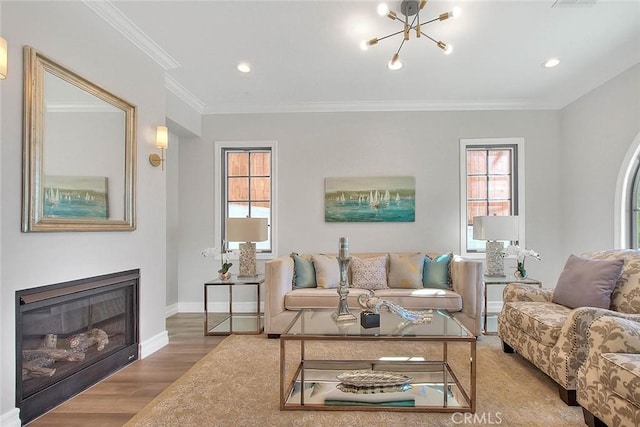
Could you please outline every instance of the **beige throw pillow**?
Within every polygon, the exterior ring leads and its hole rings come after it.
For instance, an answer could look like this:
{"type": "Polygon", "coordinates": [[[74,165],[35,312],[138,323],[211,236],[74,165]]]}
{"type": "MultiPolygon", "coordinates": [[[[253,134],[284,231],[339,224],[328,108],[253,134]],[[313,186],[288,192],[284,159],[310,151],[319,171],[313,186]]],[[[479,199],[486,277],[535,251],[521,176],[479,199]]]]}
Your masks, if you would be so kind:
{"type": "Polygon", "coordinates": [[[340,275],[338,261],[335,256],[331,257],[323,254],[312,255],[313,264],[315,271],[317,288],[337,288],[340,280],[340,275]]]}
{"type": "Polygon", "coordinates": [[[423,287],[422,272],[425,255],[421,253],[411,254],[396,254],[390,253],[389,288],[401,288],[418,289],[423,287]]]}
{"type": "Polygon", "coordinates": [[[387,255],[377,257],[367,258],[352,257],[350,264],[352,278],[352,282],[351,286],[355,288],[368,289],[387,289],[387,273],[386,275],[387,255]]]}

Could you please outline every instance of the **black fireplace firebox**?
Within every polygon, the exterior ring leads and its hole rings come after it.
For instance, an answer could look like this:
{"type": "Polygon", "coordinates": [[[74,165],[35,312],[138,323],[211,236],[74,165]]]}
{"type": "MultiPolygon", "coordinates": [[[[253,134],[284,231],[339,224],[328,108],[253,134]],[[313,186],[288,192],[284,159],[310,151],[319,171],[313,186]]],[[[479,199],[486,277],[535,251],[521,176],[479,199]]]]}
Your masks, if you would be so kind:
{"type": "Polygon", "coordinates": [[[27,423],[128,364],[138,359],[138,293],[140,274],[138,269],[120,272],[29,289],[16,291],[16,405],[20,410],[20,417],[23,424],[27,423]]]}

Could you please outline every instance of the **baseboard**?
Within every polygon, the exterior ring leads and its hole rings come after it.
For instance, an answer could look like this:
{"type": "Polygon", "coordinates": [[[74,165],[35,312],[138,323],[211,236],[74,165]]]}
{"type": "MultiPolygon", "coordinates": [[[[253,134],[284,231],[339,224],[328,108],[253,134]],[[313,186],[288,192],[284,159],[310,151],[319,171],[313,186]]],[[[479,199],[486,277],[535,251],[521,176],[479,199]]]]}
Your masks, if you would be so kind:
{"type": "Polygon", "coordinates": [[[171,305],[166,307],[165,314],[165,318],[171,317],[172,316],[180,312],[179,309],[179,304],[177,303],[171,305]]]}
{"type": "Polygon", "coordinates": [[[21,421],[19,417],[19,413],[20,413],[18,408],[14,408],[5,413],[0,415],[0,426],[5,427],[19,427],[22,425],[21,421]]]}
{"type": "Polygon", "coordinates": [[[169,343],[168,333],[166,330],[139,344],[140,349],[139,353],[140,355],[140,359],[143,359],[154,353],[159,350],[165,346],[169,343]]]}

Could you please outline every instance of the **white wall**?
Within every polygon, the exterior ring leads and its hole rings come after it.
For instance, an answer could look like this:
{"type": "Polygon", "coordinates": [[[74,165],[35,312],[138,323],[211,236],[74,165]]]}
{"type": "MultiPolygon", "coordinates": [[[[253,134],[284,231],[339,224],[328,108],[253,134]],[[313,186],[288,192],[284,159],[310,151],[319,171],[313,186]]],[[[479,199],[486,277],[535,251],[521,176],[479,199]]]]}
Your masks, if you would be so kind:
{"type": "MultiPolygon", "coordinates": [[[[9,397],[5,397],[10,388],[5,389],[5,387],[0,386],[0,425],[15,423],[15,415],[6,411],[2,402],[8,401],[9,397]]],[[[6,366],[8,362],[5,358],[5,353],[3,341],[4,337],[0,336],[0,366],[6,366]]],[[[3,295],[4,300],[3,288],[2,249],[2,244],[0,244],[0,295],[3,295]]],[[[0,135],[3,135],[2,112],[2,102],[0,102],[0,135]]],[[[9,63],[7,73],[10,78],[15,69],[14,65],[9,63]]],[[[0,302],[0,319],[4,320],[3,308],[4,304],[0,302]]],[[[4,81],[0,81],[0,100],[3,96],[3,92],[4,81]]],[[[2,20],[0,19],[0,35],[4,35],[3,30],[2,20]]],[[[2,225],[2,210],[0,206],[0,225],[2,225]]],[[[2,163],[2,151],[0,148],[0,166],[2,163]]],[[[2,188],[2,173],[0,173],[0,188],[2,188]]],[[[2,240],[2,227],[0,226],[0,243],[2,240]]],[[[0,17],[2,16],[2,4],[0,1],[0,17]]]]}
{"type": "Polygon", "coordinates": [[[614,203],[617,177],[628,149],[640,131],[640,65],[636,65],[579,99],[562,110],[562,148],[561,153],[562,201],[562,252],[565,257],[572,253],[579,253],[594,250],[614,248],[614,203]]]}
{"type": "Polygon", "coordinates": [[[167,316],[174,314],[178,311],[179,293],[178,279],[179,229],[179,176],[178,172],[179,168],[179,147],[180,137],[170,131],[169,136],[169,147],[165,153],[166,192],[167,232],[166,230],[167,250],[167,259],[166,298],[167,316]]]}
{"type": "Polygon", "coordinates": [[[81,2],[2,2],[1,33],[9,42],[10,75],[2,82],[1,151],[1,196],[0,221],[1,245],[0,310],[2,329],[0,333],[2,369],[0,373],[0,414],[6,424],[6,415],[14,409],[15,359],[15,343],[14,308],[16,290],[134,268],[141,268],[140,309],[140,338],[144,343],[166,341],[164,321],[166,264],[166,234],[165,173],[149,165],[147,157],[154,144],[155,126],[165,122],[164,71],[92,12],[81,2]],[[137,106],[137,229],[132,232],[88,232],[20,233],[22,158],[22,45],[30,45],[64,65],[137,106]]]}
{"type": "Polygon", "coordinates": [[[351,251],[405,251],[418,250],[459,252],[459,139],[486,137],[525,137],[526,155],[526,215],[527,245],[541,253],[544,260],[531,262],[526,266],[532,276],[554,284],[563,263],[560,259],[560,174],[558,161],[560,126],[560,112],[548,111],[493,112],[324,113],[227,115],[203,116],[203,138],[180,139],[180,268],[179,277],[181,306],[202,309],[202,283],[214,277],[218,266],[199,256],[202,249],[213,244],[213,227],[219,208],[213,200],[214,164],[213,141],[218,140],[278,140],[278,237],[280,254],[295,252],[336,251],[339,236],[349,236],[351,251]],[[410,175],[416,178],[416,221],[412,223],[324,223],[324,177],[410,175]]]}

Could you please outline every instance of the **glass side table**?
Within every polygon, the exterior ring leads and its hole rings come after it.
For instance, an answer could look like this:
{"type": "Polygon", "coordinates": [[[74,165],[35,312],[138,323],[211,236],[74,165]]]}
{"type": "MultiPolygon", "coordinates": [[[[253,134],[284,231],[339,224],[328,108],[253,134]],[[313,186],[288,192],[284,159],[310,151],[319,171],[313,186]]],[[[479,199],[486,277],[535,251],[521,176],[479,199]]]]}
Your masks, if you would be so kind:
{"type": "Polygon", "coordinates": [[[260,274],[253,277],[241,277],[234,275],[228,280],[215,279],[204,283],[204,334],[208,336],[215,335],[246,334],[261,334],[264,328],[264,315],[260,308],[261,302],[261,286],[264,281],[264,275],[260,274]],[[233,312],[233,289],[238,286],[254,286],[256,291],[256,306],[255,311],[249,312],[237,313],[233,312]],[[209,299],[208,292],[210,287],[218,287],[221,286],[228,286],[228,308],[227,312],[220,313],[216,312],[210,312],[208,307],[209,299]]]}
{"type": "Polygon", "coordinates": [[[489,315],[495,315],[499,313],[488,313],[488,286],[493,285],[500,285],[505,286],[510,283],[514,283],[542,287],[542,282],[538,280],[529,278],[520,279],[513,276],[501,277],[490,276],[484,275],[483,280],[484,303],[483,320],[483,335],[496,335],[498,332],[488,332],[487,323],[487,319],[489,315]]]}

